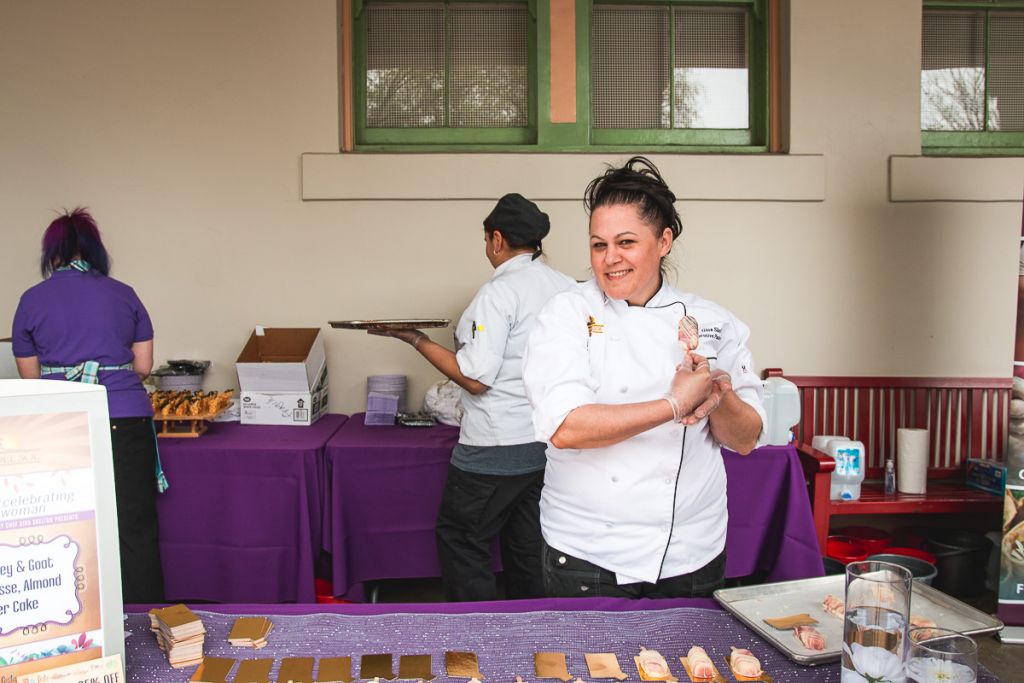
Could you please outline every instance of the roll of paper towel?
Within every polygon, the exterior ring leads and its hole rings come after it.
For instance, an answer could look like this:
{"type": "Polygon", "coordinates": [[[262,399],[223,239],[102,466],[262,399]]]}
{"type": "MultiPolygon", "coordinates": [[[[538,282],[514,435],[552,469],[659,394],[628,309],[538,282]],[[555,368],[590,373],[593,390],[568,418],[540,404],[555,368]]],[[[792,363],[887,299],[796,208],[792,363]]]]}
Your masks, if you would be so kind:
{"type": "Polygon", "coordinates": [[[929,433],[927,429],[911,428],[898,428],[897,433],[897,488],[900,493],[923,494],[926,492],[927,475],[929,459],[929,433]]]}

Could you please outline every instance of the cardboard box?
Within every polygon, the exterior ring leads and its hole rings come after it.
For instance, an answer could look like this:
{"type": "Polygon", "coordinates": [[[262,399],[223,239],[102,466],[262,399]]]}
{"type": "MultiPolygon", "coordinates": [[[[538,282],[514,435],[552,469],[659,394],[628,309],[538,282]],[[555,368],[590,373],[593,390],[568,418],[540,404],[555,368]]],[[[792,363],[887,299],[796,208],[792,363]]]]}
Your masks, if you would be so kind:
{"type": "Polygon", "coordinates": [[[987,459],[969,458],[966,464],[966,486],[990,492],[999,495],[1003,495],[1006,482],[1007,470],[1005,464],[999,461],[987,459]]]}
{"type": "Polygon", "coordinates": [[[240,387],[240,416],[242,424],[299,425],[310,425],[326,413],[328,401],[328,383],[324,343],[319,328],[256,328],[235,363],[240,387]]]}

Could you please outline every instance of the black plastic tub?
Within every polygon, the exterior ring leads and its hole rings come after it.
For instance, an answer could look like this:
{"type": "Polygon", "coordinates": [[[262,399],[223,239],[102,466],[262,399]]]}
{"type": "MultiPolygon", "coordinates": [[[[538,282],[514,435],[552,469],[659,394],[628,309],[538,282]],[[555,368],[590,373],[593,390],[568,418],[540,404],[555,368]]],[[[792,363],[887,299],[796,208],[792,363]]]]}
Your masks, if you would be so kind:
{"type": "Polygon", "coordinates": [[[914,580],[931,586],[937,574],[937,570],[936,566],[924,560],[909,556],[885,553],[881,553],[867,557],[868,561],[878,561],[885,562],[901,566],[909,570],[914,580]]]}
{"type": "Polygon", "coordinates": [[[829,557],[823,557],[825,575],[844,575],[845,573],[846,567],[844,563],[836,559],[829,557]]]}
{"type": "Polygon", "coordinates": [[[985,591],[985,577],[992,546],[991,541],[978,531],[954,529],[922,529],[927,548],[936,558],[937,575],[933,583],[934,587],[955,597],[960,598],[975,597],[985,591]]]}

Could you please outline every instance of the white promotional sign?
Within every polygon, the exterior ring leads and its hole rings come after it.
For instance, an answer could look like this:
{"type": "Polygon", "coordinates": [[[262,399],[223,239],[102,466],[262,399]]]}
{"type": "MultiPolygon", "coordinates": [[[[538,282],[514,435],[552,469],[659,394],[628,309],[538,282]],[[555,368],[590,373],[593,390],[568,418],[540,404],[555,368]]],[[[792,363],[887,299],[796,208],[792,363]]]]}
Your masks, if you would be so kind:
{"type": "Polygon", "coordinates": [[[101,386],[39,380],[0,380],[0,683],[13,683],[21,676],[123,653],[123,634],[118,545],[109,423],[105,390],[101,386]]]}
{"type": "Polygon", "coordinates": [[[76,575],[76,563],[79,553],[79,545],[68,536],[62,535],[47,543],[22,547],[0,545],[0,631],[0,636],[10,634],[22,628],[36,624],[68,624],[81,610],[76,587],[82,585],[76,575]]]}

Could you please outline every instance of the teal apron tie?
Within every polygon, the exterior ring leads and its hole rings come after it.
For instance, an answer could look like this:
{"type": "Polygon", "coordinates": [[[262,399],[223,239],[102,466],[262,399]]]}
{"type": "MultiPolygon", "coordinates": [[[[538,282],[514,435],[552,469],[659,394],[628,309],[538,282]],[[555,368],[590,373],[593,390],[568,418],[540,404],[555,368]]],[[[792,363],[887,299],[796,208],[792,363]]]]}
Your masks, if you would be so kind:
{"type": "Polygon", "coordinates": [[[67,381],[77,381],[86,384],[98,384],[98,371],[133,370],[132,363],[102,366],[96,361],[85,361],[73,366],[59,366],[41,365],[41,374],[63,374],[67,381]]]}
{"type": "MultiPolygon", "coordinates": [[[[113,366],[102,366],[96,361],[85,361],[74,366],[57,366],[41,365],[41,374],[45,375],[52,374],[63,374],[67,381],[76,381],[87,384],[98,384],[98,371],[134,370],[131,363],[113,366]]],[[[154,428],[154,442],[156,453],[156,462],[155,471],[157,491],[162,494],[170,487],[163,470],[156,439],[155,426],[154,428]]]]}
{"type": "Polygon", "coordinates": [[[151,421],[153,432],[154,445],[156,453],[156,465],[155,470],[157,491],[161,494],[165,492],[169,487],[169,483],[163,471],[159,452],[158,443],[155,427],[155,424],[151,421]]]}
{"type": "Polygon", "coordinates": [[[54,269],[57,271],[65,271],[73,269],[82,272],[88,272],[91,268],[91,264],[83,259],[76,259],[71,261],[67,265],[54,269]]]}

